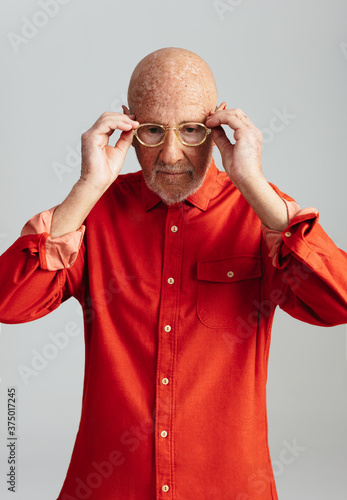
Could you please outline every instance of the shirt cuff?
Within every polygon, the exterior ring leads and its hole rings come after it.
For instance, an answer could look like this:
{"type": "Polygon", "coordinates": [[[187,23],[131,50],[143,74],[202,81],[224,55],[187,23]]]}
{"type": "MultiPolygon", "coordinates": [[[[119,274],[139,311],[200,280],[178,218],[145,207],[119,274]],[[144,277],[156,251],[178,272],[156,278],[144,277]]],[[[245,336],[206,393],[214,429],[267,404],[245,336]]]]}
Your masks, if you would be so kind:
{"type": "Polygon", "coordinates": [[[57,205],[32,217],[24,226],[21,232],[21,236],[25,236],[31,234],[41,234],[42,236],[39,241],[38,246],[38,250],[40,263],[40,267],[45,270],[54,271],[71,267],[74,263],[78,255],[85,231],[85,226],[83,225],[76,231],[68,233],[60,237],[52,238],[50,236],[51,223],[54,211],[58,206],[57,205]]]}
{"type": "Polygon", "coordinates": [[[283,261],[280,250],[283,242],[283,238],[289,234],[289,230],[292,225],[304,221],[310,220],[318,221],[319,213],[315,208],[311,207],[303,209],[294,201],[289,201],[283,198],[282,199],[287,206],[288,222],[288,226],[283,232],[271,229],[262,224],[262,231],[265,242],[269,250],[268,256],[272,259],[273,266],[278,267],[283,267],[283,261]]]}

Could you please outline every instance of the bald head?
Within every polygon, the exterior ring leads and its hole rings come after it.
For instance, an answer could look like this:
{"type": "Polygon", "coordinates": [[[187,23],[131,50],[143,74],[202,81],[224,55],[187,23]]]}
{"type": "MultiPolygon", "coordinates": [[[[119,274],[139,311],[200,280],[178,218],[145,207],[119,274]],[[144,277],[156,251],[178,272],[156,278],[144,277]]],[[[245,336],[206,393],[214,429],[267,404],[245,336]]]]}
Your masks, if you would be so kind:
{"type": "Polygon", "coordinates": [[[134,70],[130,80],[128,92],[128,101],[131,114],[139,115],[146,112],[149,107],[175,105],[179,106],[181,102],[189,102],[193,105],[200,105],[207,115],[210,110],[214,110],[217,104],[217,92],[214,78],[211,70],[205,61],[199,56],[187,50],[178,48],[164,48],[151,53],[141,60],[134,70]]]}

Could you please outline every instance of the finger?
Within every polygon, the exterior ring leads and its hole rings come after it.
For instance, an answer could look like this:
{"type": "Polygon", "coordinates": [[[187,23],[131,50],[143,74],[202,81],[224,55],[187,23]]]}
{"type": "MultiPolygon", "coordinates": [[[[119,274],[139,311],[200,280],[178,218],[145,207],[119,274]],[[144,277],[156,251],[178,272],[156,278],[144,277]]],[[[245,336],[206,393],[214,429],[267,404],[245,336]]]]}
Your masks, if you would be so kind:
{"type": "Polygon", "coordinates": [[[109,129],[105,132],[101,130],[96,130],[96,133],[100,135],[107,134],[105,135],[111,136],[114,132],[115,130],[128,131],[136,129],[139,125],[139,122],[133,121],[133,123],[125,122],[121,121],[116,124],[115,129],[112,124],[109,124],[109,129]]]}
{"type": "Polygon", "coordinates": [[[136,129],[139,125],[139,122],[133,119],[126,115],[118,115],[115,117],[106,118],[96,125],[96,129],[98,133],[104,133],[110,130],[114,130],[118,129],[123,130],[130,130],[130,128],[136,129]]]}
{"type": "Polygon", "coordinates": [[[223,108],[222,111],[226,111],[226,112],[231,114],[235,116],[241,120],[248,118],[245,112],[239,108],[233,108],[229,109],[223,108]]]}
{"type": "Polygon", "coordinates": [[[113,161],[122,164],[129,149],[131,145],[133,136],[132,131],[125,131],[127,132],[122,132],[120,137],[116,143],[114,147],[107,145],[104,148],[107,154],[111,159],[113,161]]]}
{"type": "Polygon", "coordinates": [[[139,122],[133,119],[127,115],[118,113],[106,112],[96,122],[91,129],[94,132],[101,134],[109,133],[117,129],[124,130],[129,130],[132,128],[136,128],[139,126],[139,122]]]}
{"type": "Polygon", "coordinates": [[[207,127],[211,128],[216,127],[222,125],[227,125],[236,130],[240,128],[244,128],[248,127],[251,123],[247,116],[241,120],[230,110],[221,110],[216,112],[215,112],[208,117],[205,123],[207,127]]]}
{"type": "Polygon", "coordinates": [[[218,148],[222,156],[226,154],[228,150],[231,154],[233,149],[233,145],[230,141],[222,127],[218,126],[218,127],[212,129],[212,138],[214,142],[218,148]]]}
{"type": "Polygon", "coordinates": [[[133,138],[133,134],[132,131],[123,131],[120,136],[114,147],[114,149],[118,150],[119,152],[125,156],[128,150],[132,143],[133,138]]]}
{"type": "Polygon", "coordinates": [[[222,111],[216,112],[212,115],[207,118],[206,123],[207,127],[211,128],[223,125],[227,125],[236,130],[238,128],[247,126],[246,124],[235,115],[229,112],[229,111],[222,111]]]}
{"type": "Polygon", "coordinates": [[[118,115],[115,117],[111,117],[105,118],[98,123],[92,128],[90,132],[96,139],[97,143],[101,145],[108,142],[108,138],[113,134],[115,130],[125,131],[131,131],[135,129],[139,126],[139,122],[131,119],[125,115],[118,115]]]}

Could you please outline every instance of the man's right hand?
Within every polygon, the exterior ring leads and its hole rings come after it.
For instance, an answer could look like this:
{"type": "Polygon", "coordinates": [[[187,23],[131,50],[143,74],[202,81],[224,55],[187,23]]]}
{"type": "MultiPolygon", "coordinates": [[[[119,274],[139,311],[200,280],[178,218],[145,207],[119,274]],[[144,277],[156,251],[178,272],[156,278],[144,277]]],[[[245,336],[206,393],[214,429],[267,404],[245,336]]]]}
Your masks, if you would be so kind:
{"type": "Polygon", "coordinates": [[[135,115],[129,115],[112,112],[105,112],[89,130],[82,135],[82,163],[80,179],[75,184],[66,199],[55,209],[52,219],[50,231],[50,237],[55,238],[77,230],[85,219],[98,200],[118,176],[133,138],[133,130],[140,124],[133,119],[135,115]],[[109,138],[116,129],[121,131],[120,137],[114,147],[108,145],[109,138]]]}
{"type": "Polygon", "coordinates": [[[137,128],[140,123],[134,120],[135,116],[111,112],[104,112],[91,128],[82,135],[82,163],[80,180],[94,188],[103,192],[112,184],[119,174],[124,163],[125,157],[132,142],[133,136],[133,129],[137,128]],[[121,135],[114,147],[109,145],[109,137],[113,134],[115,130],[121,130],[121,135]]]}

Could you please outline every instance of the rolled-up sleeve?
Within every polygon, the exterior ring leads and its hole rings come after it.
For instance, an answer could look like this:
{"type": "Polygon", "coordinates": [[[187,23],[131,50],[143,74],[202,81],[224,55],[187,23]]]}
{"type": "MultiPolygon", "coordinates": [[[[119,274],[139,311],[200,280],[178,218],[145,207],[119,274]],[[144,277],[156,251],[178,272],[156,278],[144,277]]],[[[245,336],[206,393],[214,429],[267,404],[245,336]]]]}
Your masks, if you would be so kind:
{"type": "Polygon", "coordinates": [[[24,226],[21,232],[21,236],[25,236],[33,234],[42,235],[38,241],[38,248],[40,268],[44,270],[53,271],[71,267],[75,262],[82,243],[85,231],[85,225],[83,225],[76,231],[68,233],[60,237],[51,238],[50,233],[51,223],[54,212],[57,207],[56,205],[48,210],[42,212],[32,217],[24,226]]]}
{"type": "Polygon", "coordinates": [[[276,290],[277,304],[284,310],[297,319],[322,326],[330,326],[347,323],[347,253],[337,247],[319,224],[319,212],[313,207],[302,209],[291,199],[283,198],[288,207],[288,226],[282,231],[271,230],[262,224],[262,230],[264,245],[264,259],[265,278],[270,288],[276,290]]]}
{"type": "Polygon", "coordinates": [[[0,257],[0,321],[4,323],[19,323],[31,321],[39,318],[54,310],[63,302],[73,295],[81,302],[84,288],[84,240],[85,226],[83,225],[76,231],[69,233],[57,238],[51,238],[50,233],[51,220],[56,206],[34,216],[24,226],[20,236],[0,257]]]}
{"type": "Polygon", "coordinates": [[[288,221],[288,227],[283,231],[273,230],[262,224],[262,233],[268,250],[268,254],[271,259],[274,266],[280,268],[285,266],[285,256],[288,256],[288,252],[283,248],[285,242],[292,234],[291,227],[303,221],[307,221],[309,223],[318,222],[319,218],[319,213],[315,208],[311,207],[303,209],[294,201],[282,198],[287,207],[288,221]]]}

